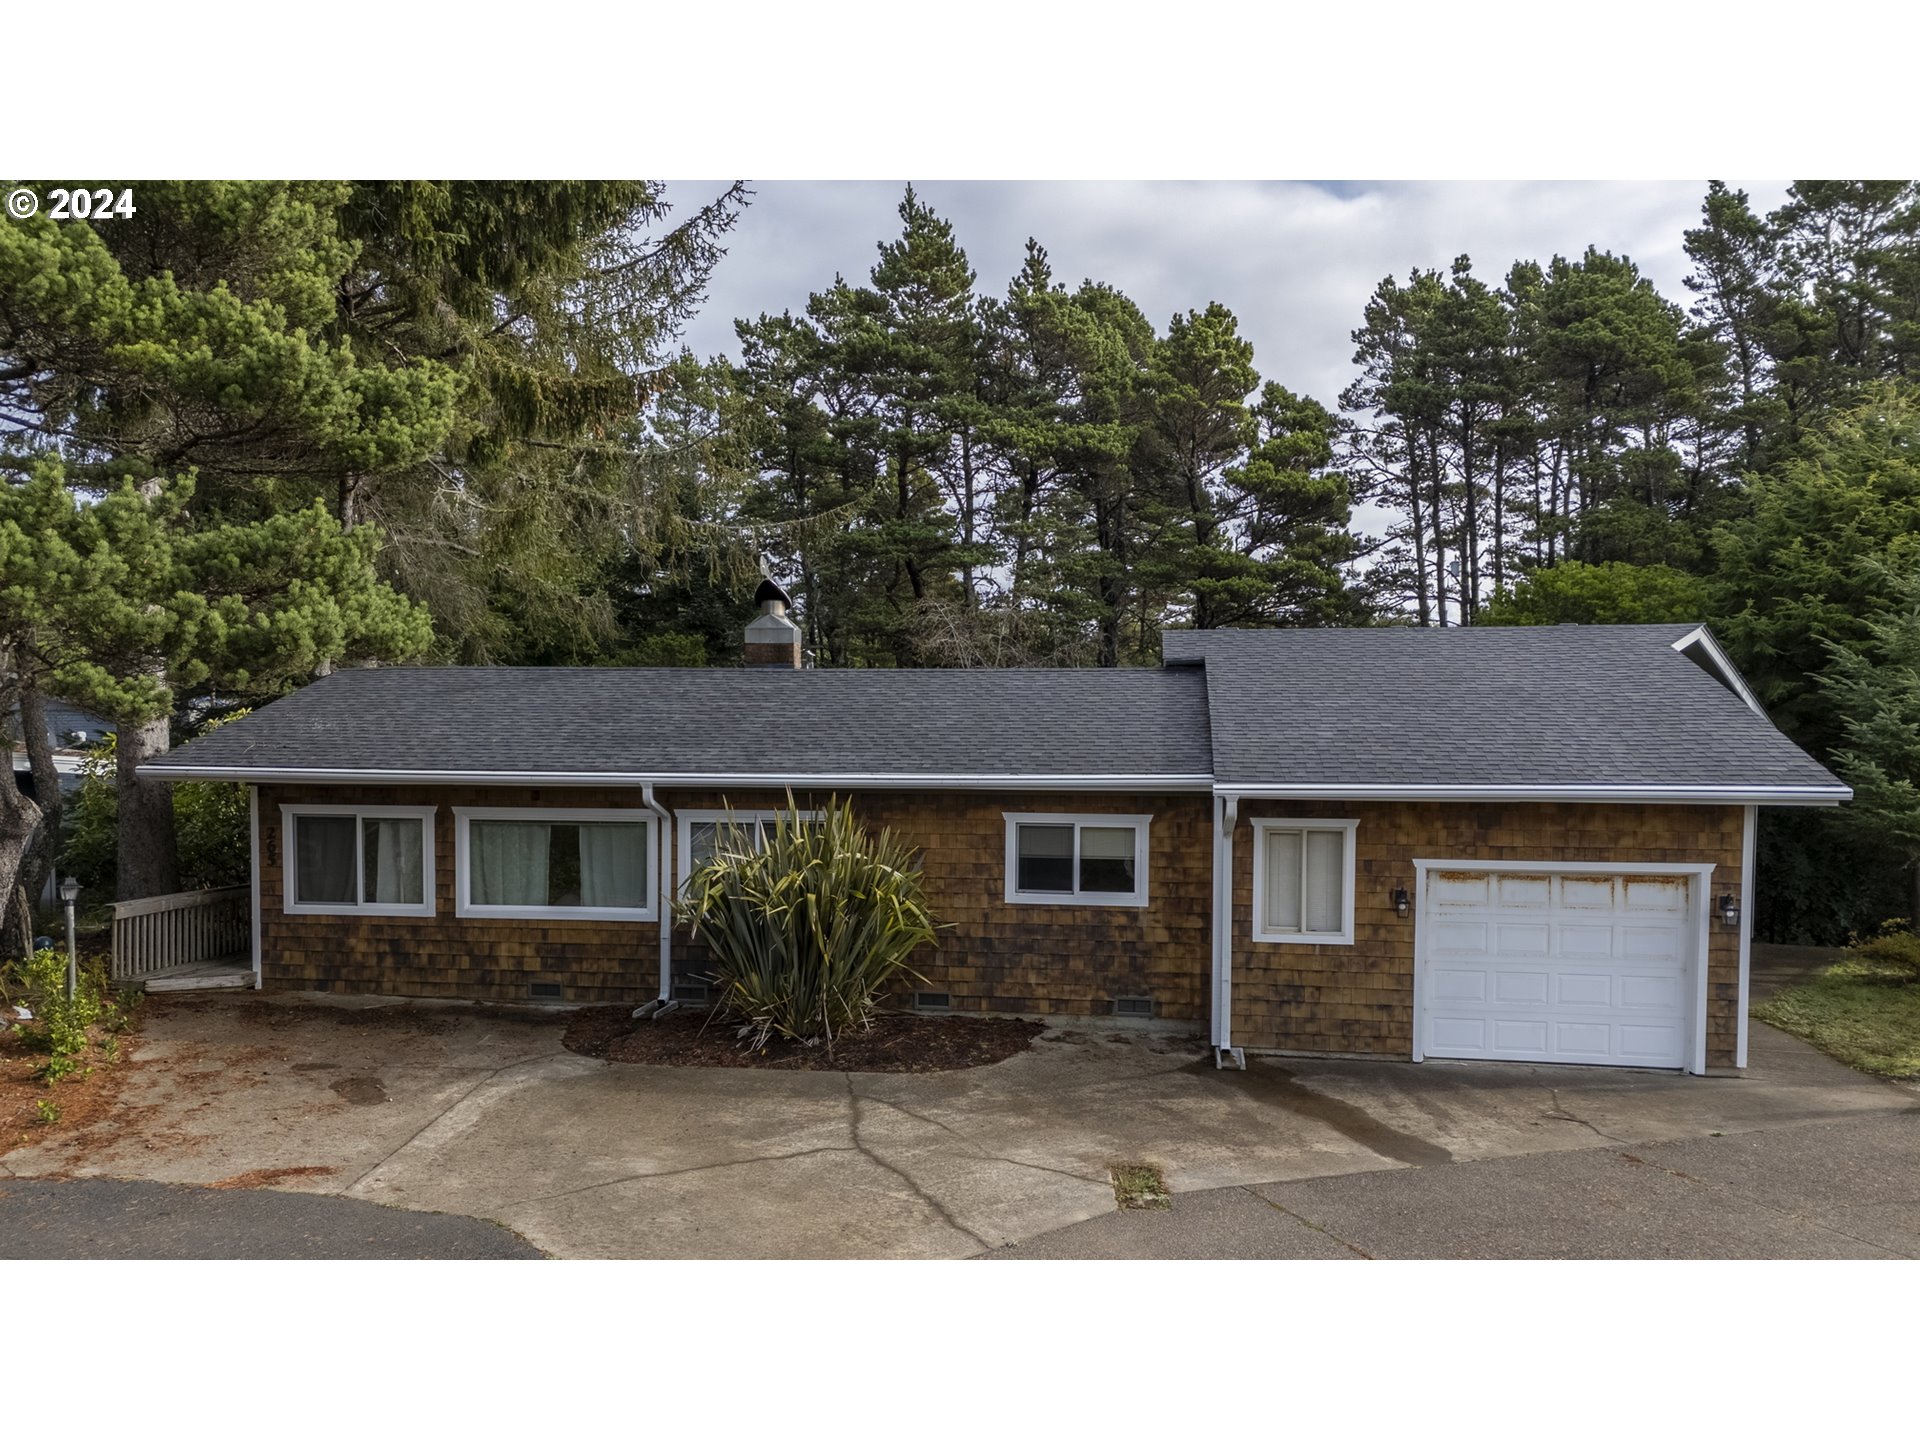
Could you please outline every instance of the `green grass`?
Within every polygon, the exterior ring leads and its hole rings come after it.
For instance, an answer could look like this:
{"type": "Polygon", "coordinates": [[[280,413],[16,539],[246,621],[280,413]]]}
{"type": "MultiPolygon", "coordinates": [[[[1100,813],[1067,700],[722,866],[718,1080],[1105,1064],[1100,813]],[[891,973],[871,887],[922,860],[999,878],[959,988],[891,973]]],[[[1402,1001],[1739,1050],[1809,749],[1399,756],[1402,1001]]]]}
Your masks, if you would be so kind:
{"type": "Polygon", "coordinates": [[[1920,982],[1909,967],[1860,959],[1840,962],[1818,972],[1807,981],[1784,989],[1754,1008],[1754,1016],[1799,1037],[1842,1062],[1867,1073],[1899,1079],[1920,1078],[1920,982]]]}
{"type": "Polygon", "coordinates": [[[1171,1209],[1171,1199],[1166,1187],[1163,1173],[1159,1167],[1144,1164],[1112,1165],[1110,1172],[1118,1206],[1122,1209],[1171,1209]]]}

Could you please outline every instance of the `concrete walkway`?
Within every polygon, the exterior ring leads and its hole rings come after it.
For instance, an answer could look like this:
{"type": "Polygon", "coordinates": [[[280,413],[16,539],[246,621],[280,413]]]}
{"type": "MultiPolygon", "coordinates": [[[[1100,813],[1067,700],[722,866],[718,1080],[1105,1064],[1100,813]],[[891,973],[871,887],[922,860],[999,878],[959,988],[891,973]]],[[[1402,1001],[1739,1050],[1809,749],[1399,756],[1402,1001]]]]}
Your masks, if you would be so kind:
{"type": "MultiPolygon", "coordinates": [[[[1788,1037],[1756,1024],[1749,1079],[1725,1080],[1565,1067],[1256,1060],[1246,1073],[1217,1071],[1199,1044],[1144,1035],[1051,1032],[1027,1053],[984,1069],[921,1076],[678,1069],[603,1064],[564,1052],[554,1020],[449,1007],[214,995],[157,1001],[115,1113],[103,1122],[0,1157],[3,1177],[114,1177],[199,1185],[275,1170],[275,1187],[496,1220],[554,1255],[604,1257],[958,1257],[999,1250],[1114,1211],[1108,1166],[1149,1162],[1166,1171],[1178,1217],[1239,1200],[1200,1200],[1198,1192],[1421,1170],[1420,1185],[1448,1185],[1477,1162],[1536,1156],[1616,1166],[1618,1150],[1805,1127],[1809,1145],[1844,1121],[1894,1118],[1917,1108],[1913,1092],[1848,1071],[1788,1037]]],[[[1380,1239],[1364,1229],[1344,1238],[1364,1250],[1380,1239]]]]}

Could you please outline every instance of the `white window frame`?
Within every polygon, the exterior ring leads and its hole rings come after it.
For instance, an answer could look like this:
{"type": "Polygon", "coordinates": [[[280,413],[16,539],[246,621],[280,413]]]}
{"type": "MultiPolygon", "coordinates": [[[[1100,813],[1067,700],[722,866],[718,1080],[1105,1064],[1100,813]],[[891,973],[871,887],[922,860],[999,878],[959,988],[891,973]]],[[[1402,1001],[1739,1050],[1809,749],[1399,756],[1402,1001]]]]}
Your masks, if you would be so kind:
{"type": "MultiPolygon", "coordinates": [[[[431,916],[436,914],[435,867],[435,845],[436,807],[341,804],[289,804],[281,806],[282,830],[283,913],[295,915],[431,916]],[[422,863],[423,901],[418,904],[303,902],[297,899],[298,874],[296,820],[303,816],[351,816],[358,820],[391,818],[422,820],[422,863]]],[[[364,825],[356,823],[354,868],[356,893],[364,889],[364,825]]]]}
{"type": "MultiPolygon", "coordinates": [[[[1355,886],[1357,867],[1356,820],[1318,817],[1288,818],[1261,818],[1252,821],[1254,833],[1252,885],[1252,939],[1258,943],[1275,944],[1354,945],[1355,941],[1355,886]],[[1265,912],[1266,853],[1269,833],[1277,831],[1295,832],[1312,830],[1337,832],[1343,836],[1343,904],[1342,927],[1337,933],[1273,930],[1268,925],[1265,912]]],[[[1302,919],[1306,900],[1304,868],[1306,846],[1302,845],[1302,919]]]]}
{"type": "Polygon", "coordinates": [[[1122,815],[1091,813],[1051,813],[1003,812],[1005,827],[1005,901],[1010,904],[1144,908],[1149,904],[1148,882],[1150,866],[1149,831],[1152,815],[1122,815]],[[1022,825],[1071,825],[1073,829],[1072,875],[1073,891],[1022,891],[1018,889],[1018,827],[1022,825]],[[1132,893],[1081,891],[1080,886],[1080,831],[1084,828],[1131,828],[1135,831],[1136,887],[1132,893]]]}
{"type": "Polygon", "coordinates": [[[659,836],[655,813],[643,807],[455,807],[455,913],[458,918],[487,919],[534,919],[565,922],[651,922],[658,919],[659,836]],[[647,834],[647,860],[645,866],[647,904],[641,907],[583,906],[484,905],[473,903],[470,893],[470,822],[474,820],[533,821],[560,823],[612,822],[643,825],[647,834]]]}
{"type": "MultiPolygon", "coordinates": [[[[763,809],[697,809],[676,811],[677,837],[676,867],[679,887],[683,892],[691,876],[691,830],[695,823],[723,823],[730,820],[743,826],[749,824],[771,828],[780,815],[795,813],[782,808],[763,809]]],[[[819,823],[823,813],[814,809],[797,811],[801,823],[819,823]]]]}

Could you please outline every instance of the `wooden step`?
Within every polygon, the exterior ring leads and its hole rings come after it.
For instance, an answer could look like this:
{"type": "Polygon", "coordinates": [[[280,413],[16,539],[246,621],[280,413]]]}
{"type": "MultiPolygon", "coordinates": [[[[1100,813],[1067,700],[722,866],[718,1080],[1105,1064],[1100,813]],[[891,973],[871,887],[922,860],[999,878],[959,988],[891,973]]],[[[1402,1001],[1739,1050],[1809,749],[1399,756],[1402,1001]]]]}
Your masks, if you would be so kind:
{"type": "Polygon", "coordinates": [[[142,988],[149,992],[252,988],[254,978],[250,970],[148,977],[140,983],[142,988]]]}

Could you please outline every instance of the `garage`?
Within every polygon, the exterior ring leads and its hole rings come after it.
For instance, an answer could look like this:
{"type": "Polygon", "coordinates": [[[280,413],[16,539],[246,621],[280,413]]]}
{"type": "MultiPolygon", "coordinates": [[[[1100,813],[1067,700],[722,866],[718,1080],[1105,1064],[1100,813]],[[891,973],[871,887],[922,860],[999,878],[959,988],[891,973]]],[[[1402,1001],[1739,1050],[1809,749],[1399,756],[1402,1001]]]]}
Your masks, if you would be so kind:
{"type": "Polygon", "coordinates": [[[1683,1069],[1697,1067],[1694,1046],[1709,867],[1588,868],[1513,863],[1494,869],[1456,862],[1424,861],[1416,938],[1415,1059],[1444,1058],[1683,1069]]]}

